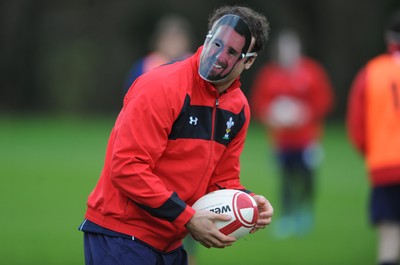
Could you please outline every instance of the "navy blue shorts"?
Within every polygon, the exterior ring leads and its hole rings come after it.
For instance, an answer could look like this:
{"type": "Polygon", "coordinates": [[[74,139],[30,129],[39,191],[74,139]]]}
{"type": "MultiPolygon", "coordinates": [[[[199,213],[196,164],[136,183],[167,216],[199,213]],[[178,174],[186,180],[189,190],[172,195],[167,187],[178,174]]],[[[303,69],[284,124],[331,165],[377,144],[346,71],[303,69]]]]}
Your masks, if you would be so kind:
{"type": "Polygon", "coordinates": [[[372,223],[376,224],[382,221],[400,222],[400,184],[397,185],[377,187],[373,188],[370,200],[370,218],[372,223]]]}
{"type": "Polygon", "coordinates": [[[84,232],[84,244],[85,264],[88,265],[154,265],[187,265],[187,254],[183,247],[178,248],[178,249],[168,253],[162,253],[136,240],[120,237],[106,236],[108,235],[84,232]]]}

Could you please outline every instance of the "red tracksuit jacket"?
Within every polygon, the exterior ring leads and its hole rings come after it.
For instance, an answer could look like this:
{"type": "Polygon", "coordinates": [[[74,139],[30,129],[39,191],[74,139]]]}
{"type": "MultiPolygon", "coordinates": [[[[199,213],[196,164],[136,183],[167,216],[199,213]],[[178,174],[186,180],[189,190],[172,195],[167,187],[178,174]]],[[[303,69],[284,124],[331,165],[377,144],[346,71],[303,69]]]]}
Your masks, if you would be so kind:
{"type": "Polygon", "coordinates": [[[250,118],[250,112],[247,100],[240,89],[240,83],[238,79],[220,96],[215,88],[199,76],[198,70],[201,47],[197,53],[185,60],[156,68],[137,79],[128,92],[124,100],[124,104],[109,138],[104,165],[99,181],[89,197],[88,206],[85,217],[91,221],[106,228],[135,237],[161,251],[171,251],[179,247],[187,231],[184,226],[194,214],[194,210],[190,207],[198,198],[211,191],[222,188],[244,189],[239,180],[239,157],[243,149],[250,118]]]}

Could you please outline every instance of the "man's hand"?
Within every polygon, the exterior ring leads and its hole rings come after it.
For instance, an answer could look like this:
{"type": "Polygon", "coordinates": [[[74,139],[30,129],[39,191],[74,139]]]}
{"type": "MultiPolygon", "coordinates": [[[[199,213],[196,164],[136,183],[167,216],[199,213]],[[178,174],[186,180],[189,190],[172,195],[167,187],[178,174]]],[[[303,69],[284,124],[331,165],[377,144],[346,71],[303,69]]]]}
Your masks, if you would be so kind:
{"type": "Polygon", "coordinates": [[[194,215],[189,221],[186,225],[186,227],[191,234],[194,239],[198,241],[204,246],[208,248],[212,247],[219,248],[223,248],[232,245],[236,240],[235,238],[227,236],[220,232],[213,222],[218,221],[229,221],[231,217],[228,215],[221,214],[217,214],[207,210],[197,211],[194,215]]]}
{"type": "Polygon", "coordinates": [[[273,211],[273,207],[265,197],[261,195],[254,195],[253,197],[256,202],[258,206],[259,216],[255,226],[253,228],[250,232],[250,233],[254,233],[255,232],[259,229],[263,229],[268,225],[271,223],[272,219],[273,211]]]}

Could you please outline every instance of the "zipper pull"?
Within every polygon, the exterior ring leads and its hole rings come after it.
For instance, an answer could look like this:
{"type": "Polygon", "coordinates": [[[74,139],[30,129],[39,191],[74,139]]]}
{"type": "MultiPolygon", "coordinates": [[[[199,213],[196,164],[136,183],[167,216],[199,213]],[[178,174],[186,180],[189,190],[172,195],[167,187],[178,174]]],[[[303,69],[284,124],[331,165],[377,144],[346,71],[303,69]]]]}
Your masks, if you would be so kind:
{"type": "Polygon", "coordinates": [[[219,105],[219,98],[216,98],[215,106],[218,107],[219,105]]]}

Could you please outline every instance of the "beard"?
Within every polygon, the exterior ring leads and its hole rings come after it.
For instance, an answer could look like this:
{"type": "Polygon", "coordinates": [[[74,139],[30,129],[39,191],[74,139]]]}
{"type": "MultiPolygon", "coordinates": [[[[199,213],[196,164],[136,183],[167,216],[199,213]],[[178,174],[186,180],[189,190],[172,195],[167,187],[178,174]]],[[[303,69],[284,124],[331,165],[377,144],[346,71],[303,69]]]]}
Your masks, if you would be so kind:
{"type": "Polygon", "coordinates": [[[224,63],[220,61],[214,56],[209,56],[202,60],[201,59],[199,72],[202,77],[208,80],[213,81],[217,81],[222,79],[226,77],[230,72],[231,71],[227,71],[227,65],[224,63]]]}

